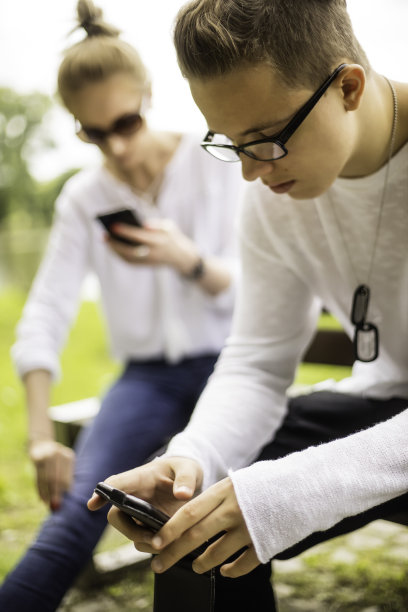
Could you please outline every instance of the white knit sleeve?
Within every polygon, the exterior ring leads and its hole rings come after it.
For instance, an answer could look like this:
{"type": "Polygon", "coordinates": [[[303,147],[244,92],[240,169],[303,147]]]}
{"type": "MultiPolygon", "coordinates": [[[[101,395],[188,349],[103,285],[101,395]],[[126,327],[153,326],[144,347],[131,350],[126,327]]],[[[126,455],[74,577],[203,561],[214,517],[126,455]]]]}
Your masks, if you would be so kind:
{"type": "Polygon", "coordinates": [[[241,233],[242,282],[238,292],[231,333],[213,374],[197,405],[187,428],[170,442],[167,454],[191,457],[197,460],[204,469],[204,488],[225,476],[230,468],[237,469],[250,464],[258,455],[262,447],[269,442],[280,425],[286,413],[286,390],[292,382],[298,362],[314,331],[321,304],[314,301],[307,285],[274,254],[264,233],[264,225],[248,203],[240,221],[241,233]]]}
{"type": "Polygon", "coordinates": [[[264,563],[314,532],[328,529],[346,517],[354,515],[387,501],[408,491],[408,446],[407,442],[408,410],[385,422],[342,439],[298,452],[276,461],[263,461],[230,474],[239,503],[259,560],[264,563]]]}

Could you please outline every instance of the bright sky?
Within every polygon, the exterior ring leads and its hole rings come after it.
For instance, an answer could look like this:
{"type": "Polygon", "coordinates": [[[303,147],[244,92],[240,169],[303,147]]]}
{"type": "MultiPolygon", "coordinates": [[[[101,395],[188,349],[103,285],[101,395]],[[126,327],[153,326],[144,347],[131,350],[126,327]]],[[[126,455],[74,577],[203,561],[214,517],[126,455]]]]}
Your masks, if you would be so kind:
{"type": "MultiPolygon", "coordinates": [[[[179,74],[171,39],[171,30],[174,17],[184,0],[94,0],[104,10],[105,18],[122,30],[124,38],[137,47],[153,78],[153,106],[149,118],[152,125],[160,128],[205,131],[205,122],[193,103],[186,83],[179,74]]],[[[55,89],[55,80],[61,51],[75,40],[75,35],[67,39],[67,33],[74,27],[76,0],[0,0],[0,86],[8,86],[22,92],[40,91],[52,96],[55,89]]],[[[365,49],[375,70],[397,80],[408,80],[408,51],[406,39],[406,25],[408,21],[408,0],[348,0],[349,10],[357,36],[365,49]]],[[[54,115],[52,123],[57,140],[61,145],[56,152],[39,159],[32,169],[39,178],[48,178],[54,176],[66,168],[86,163],[94,159],[93,148],[78,141],[74,135],[72,119],[60,108],[54,115]]]]}

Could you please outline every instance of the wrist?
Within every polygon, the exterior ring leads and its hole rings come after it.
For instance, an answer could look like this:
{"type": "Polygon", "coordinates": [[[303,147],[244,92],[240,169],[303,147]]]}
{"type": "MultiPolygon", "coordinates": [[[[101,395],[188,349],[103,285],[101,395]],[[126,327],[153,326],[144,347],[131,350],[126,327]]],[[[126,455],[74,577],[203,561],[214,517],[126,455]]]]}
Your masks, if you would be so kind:
{"type": "Polygon", "coordinates": [[[45,442],[54,441],[54,437],[51,433],[47,432],[33,432],[28,434],[27,441],[27,445],[29,446],[34,443],[39,442],[45,442]]]}
{"type": "Polygon", "coordinates": [[[194,263],[192,267],[191,267],[184,273],[184,277],[189,280],[196,281],[200,280],[204,276],[205,272],[205,264],[204,259],[200,256],[198,256],[194,263]]]}

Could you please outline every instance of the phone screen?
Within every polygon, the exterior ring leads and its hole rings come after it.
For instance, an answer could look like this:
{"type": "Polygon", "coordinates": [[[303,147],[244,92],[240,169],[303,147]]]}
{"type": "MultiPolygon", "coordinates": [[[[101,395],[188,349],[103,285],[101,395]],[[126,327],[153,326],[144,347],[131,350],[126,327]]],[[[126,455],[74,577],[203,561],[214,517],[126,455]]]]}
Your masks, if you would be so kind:
{"type": "Polygon", "coordinates": [[[121,223],[137,227],[143,227],[143,224],[137,216],[136,212],[131,209],[127,209],[123,208],[96,216],[97,220],[101,222],[110,235],[116,240],[133,246],[140,245],[141,243],[121,236],[117,234],[112,230],[112,226],[116,223],[121,223]]]}

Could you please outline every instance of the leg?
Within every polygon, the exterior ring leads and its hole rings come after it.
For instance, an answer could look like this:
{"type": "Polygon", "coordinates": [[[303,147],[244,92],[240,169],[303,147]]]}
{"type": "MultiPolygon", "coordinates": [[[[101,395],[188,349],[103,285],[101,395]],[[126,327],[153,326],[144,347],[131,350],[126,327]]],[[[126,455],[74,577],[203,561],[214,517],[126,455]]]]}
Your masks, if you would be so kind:
{"type": "MultiPolygon", "coordinates": [[[[326,442],[349,435],[357,431],[372,426],[397,414],[406,408],[407,400],[403,398],[393,398],[389,400],[377,400],[328,392],[321,392],[295,398],[290,402],[287,416],[272,442],[264,448],[258,460],[275,459],[317,444],[326,442]]],[[[326,531],[313,534],[277,556],[278,559],[287,559],[297,555],[315,544],[359,528],[376,519],[384,518],[400,511],[408,511],[408,493],[358,515],[349,517],[326,531]]]]}
{"type": "Polygon", "coordinates": [[[215,356],[184,361],[176,366],[170,366],[161,361],[144,364],[131,364],[104,399],[100,412],[89,429],[82,432],[76,448],[77,454],[75,478],[72,490],[65,496],[61,509],[50,516],[43,526],[36,541],[13,572],[6,579],[0,591],[0,608],[12,612],[46,612],[55,610],[63,597],[89,558],[106,525],[107,507],[95,513],[87,511],[86,503],[96,483],[112,474],[127,470],[141,464],[158,447],[186,424],[197,399],[213,367],[215,356]]]}

